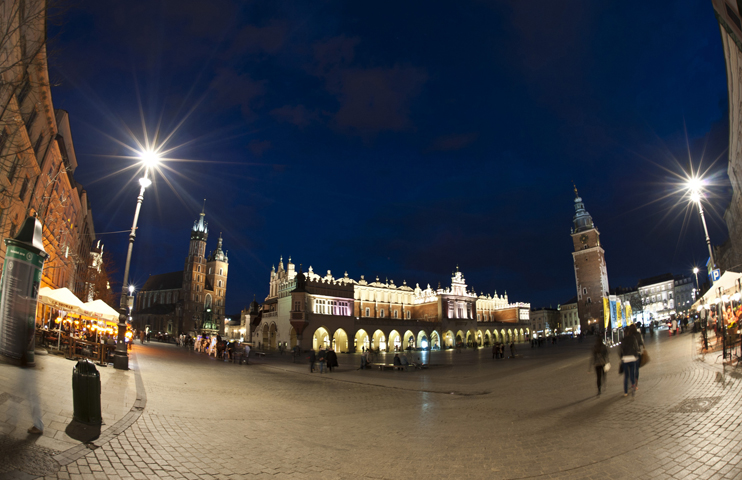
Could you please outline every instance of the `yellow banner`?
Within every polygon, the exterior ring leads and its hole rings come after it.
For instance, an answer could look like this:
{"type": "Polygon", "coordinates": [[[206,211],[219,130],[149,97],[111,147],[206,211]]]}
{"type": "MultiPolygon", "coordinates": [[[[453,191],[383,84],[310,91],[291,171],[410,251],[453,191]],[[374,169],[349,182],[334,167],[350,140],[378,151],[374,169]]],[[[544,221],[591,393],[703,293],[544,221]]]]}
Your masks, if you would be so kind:
{"type": "Polygon", "coordinates": [[[604,297],[603,299],[604,317],[604,328],[608,328],[609,327],[610,319],[610,306],[608,297],[604,297]]]}
{"type": "Polygon", "coordinates": [[[630,325],[633,323],[632,316],[632,309],[630,304],[625,304],[626,312],[627,324],[630,325]]]}
{"type": "Polygon", "coordinates": [[[617,325],[621,326],[622,324],[622,305],[620,299],[617,299],[616,302],[617,325]]]}

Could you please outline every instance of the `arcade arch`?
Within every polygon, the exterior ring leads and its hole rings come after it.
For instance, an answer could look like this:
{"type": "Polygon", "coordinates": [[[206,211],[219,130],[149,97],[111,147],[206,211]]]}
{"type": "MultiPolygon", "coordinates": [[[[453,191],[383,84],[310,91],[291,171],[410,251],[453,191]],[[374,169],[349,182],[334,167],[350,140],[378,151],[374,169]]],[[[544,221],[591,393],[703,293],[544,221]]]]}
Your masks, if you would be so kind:
{"type": "Polygon", "coordinates": [[[415,349],[416,345],[416,340],[414,335],[411,330],[407,330],[404,335],[404,339],[402,343],[402,348],[406,349],[409,348],[415,349]]]}
{"type": "Polygon", "coordinates": [[[275,323],[271,323],[269,331],[269,341],[270,349],[272,350],[276,350],[277,348],[277,327],[275,323]]]}
{"type": "Polygon", "coordinates": [[[389,335],[389,345],[387,349],[389,351],[393,350],[396,351],[401,350],[402,341],[400,334],[396,330],[392,330],[389,335]]]}
{"type": "Polygon", "coordinates": [[[386,350],[387,346],[386,342],[386,338],[384,334],[381,330],[376,330],[373,335],[371,344],[371,348],[377,350],[386,350]]]}
{"type": "Polygon", "coordinates": [[[330,344],[329,334],[327,330],[323,327],[319,327],[315,332],[313,336],[313,341],[312,348],[315,350],[319,350],[323,346],[326,348],[328,348],[330,344]]]}
{"type": "Polygon", "coordinates": [[[333,348],[336,352],[347,353],[349,348],[348,341],[348,336],[344,330],[341,328],[334,333],[332,342],[333,348]]]}
{"type": "Polygon", "coordinates": [[[369,336],[365,330],[361,329],[356,332],[354,339],[354,343],[355,351],[358,352],[365,350],[369,349],[370,345],[370,340],[369,336]]]}
{"type": "Polygon", "coordinates": [[[441,344],[440,337],[437,331],[432,331],[430,337],[430,346],[431,350],[435,349],[440,350],[441,348],[441,344]]]}
{"type": "Polygon", "coordinates": [[[431,344],[428,340],[427,334],[424,330],[420,330],[417,337],[417,344],[420,348],[424,349],[428,349],[431,345],[431,344]]]}

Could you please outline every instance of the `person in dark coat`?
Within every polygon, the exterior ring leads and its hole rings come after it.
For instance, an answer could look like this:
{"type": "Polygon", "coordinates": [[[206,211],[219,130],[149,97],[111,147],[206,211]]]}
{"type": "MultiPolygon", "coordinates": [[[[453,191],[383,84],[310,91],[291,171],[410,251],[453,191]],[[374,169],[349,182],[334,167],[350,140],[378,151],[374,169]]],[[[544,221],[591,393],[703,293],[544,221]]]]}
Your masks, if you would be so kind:
{"type": "Polygon", "coordinates": [[[337,355],[332,348],[327,351],[326,357],[328,372],[332,373],[332,368],[338,366],[337,355]]]}
{"type": "Polygon", "coordinates": [[[636,372],[637,364],[640,357],[639,346],[635,335],[628,332],[626,328],[626,332],[620,346],[620,353],[624,376],[624,396],[628,396],[629,386],[631,387],[631,393],[635,393],[636,372]]]}
{"type": "Polygon", "coordinates": [[[314,350],[310,350],[309,357],[308,357],[310,365],[310,373],[313,373],[314,371],[315,364],[316,360],[316,354],[314,350]]]}
{"type": "Polygon", "coordinates": [[[321,374],[324,373],[324,369],[326,364],[327,352],[324,346],[322,346],[319,351],[317,355],[317,360],[319,364],[319,370],[321,374]]]}
{"type": "Polygon", "coordinates": [[[608,362],[609,358],[609,354],[607,348],[604,343],[602,338],[598,335],[596,337],[596,342],[593,348],[591,358],[591,366],[596,370],[598,394],[599,396],[604,388],[605,378],[605,366],[608,362]]]}

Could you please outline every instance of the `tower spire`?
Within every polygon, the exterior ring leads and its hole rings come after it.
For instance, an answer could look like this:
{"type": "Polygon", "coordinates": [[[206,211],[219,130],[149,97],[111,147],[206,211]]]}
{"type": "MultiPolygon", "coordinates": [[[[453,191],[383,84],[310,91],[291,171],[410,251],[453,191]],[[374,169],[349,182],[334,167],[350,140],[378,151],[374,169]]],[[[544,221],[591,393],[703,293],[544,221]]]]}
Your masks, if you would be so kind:
{"type": "Polygon", "coordinates": [[[205,207],[206,199],[203,200],[203,205],[201,215],[204,215],[205,217],[205,207]]]}
{"type": "Polygon", "coordinates": [[[572,181],[575,194],[575,198],[579,198],[578,190],[577,189],[574,181],[572,181]]]}

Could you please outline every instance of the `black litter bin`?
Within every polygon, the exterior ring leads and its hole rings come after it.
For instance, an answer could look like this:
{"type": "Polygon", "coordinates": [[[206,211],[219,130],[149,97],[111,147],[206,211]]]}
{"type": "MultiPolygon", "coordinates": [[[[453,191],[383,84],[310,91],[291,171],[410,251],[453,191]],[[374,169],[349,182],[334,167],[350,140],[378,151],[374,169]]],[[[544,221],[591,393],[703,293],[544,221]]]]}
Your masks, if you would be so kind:
{"type": "Polygon", "coordinates": [[[102,422],[100,396],[101,390],[100,375],[94,364],[87,360],[81,360],[74,366],[72,380],[73,396],[74,420],[78,422],[93,425],[100,425],[102,422]]]}

